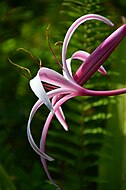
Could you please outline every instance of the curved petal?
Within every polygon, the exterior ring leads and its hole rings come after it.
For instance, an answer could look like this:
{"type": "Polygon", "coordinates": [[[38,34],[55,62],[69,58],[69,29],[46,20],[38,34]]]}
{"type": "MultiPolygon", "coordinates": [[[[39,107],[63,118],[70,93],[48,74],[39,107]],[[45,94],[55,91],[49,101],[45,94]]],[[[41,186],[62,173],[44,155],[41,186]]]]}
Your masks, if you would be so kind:
{"type": "MultiPolygon", "coordinates": [[[[90,55],[88,52],[82,51],[78,51],[76,52],[72,55],[72,59],[77,59],[83,61],[82,65],[84,65],[86,60],[90,55]]],[[[99,69],[98,70],[99,72],[105,76],[107,76],[107,73],[103,66],[101,65],[99,69]]]]}
{"type": "Polygon", "coordinates": [[[53,161],[54,159],[50,157],[40,150],[36,144],[35,143],[32,137],[30,127],[32,119],[34,115],[39,108],[43,103],[40,99],[35,103],[35,104],[32,109],[30,114],[27,126],[27,134],[29,142],[31,146],[37,154],[38,154],[44,158],[50,161],[53,161]]]}
{"type": "Polygon", "coordinates": [[[41,70],[39,70],[36,76],[31,80],[30,81],[30,86],[33,91],[38,98],[43,101],[48,108],[52,111],[53,109],[50,101],[49,100],[49,99],[45,91],[40,79],[40,74],[41,70]]]}
{"type": "MultiPolygon", "coordinates": [[[[31,132],[31,123],[34,116],[36,112],[40,107],[41,106],[43,105],[43,101],[39,99],[35,104],[32,109],[29,116],[27,127],[27,134],[29,142],[31,146],[37,154],[38,154],[48,160],[51,161],[54,159],[50,157],[41,151],[36,144],[33,139],[31,132]]],[[[60,88],[60,89],[53,90],[47,93],[47,95],[49,99],[53,97],[67,94],[71,93],[69,89],[69,92],[68,89],[64,89],[60,88]]],[[[67,129],[67,124],[65,122],[64,116],[62,112],[61,113],[61,109],[59,114],[59,112],[56,113],[56,115],[61,124],[65,129],[66,131],[67,129]]],[[[53,112],[52,112],[53,114],[55,113],[53,112]]]]}
{"type": "MultiPolygon", "coordinates": [[[[53,117],[53,113],[51,111],[50,114],[48,116],[43,129],[40,142],[40,148],[42,152],[45,152],[45,146],[46,138],[48,131],[49,127],[53,117]]],[[[55,113],[57,110],[57,108],[58,110],[60,106],[69,99],[77,95],[75,94],[69,94],[71,95],[67,95],[62,98],[55,104],[54,109],[55,113]]],[[[46,160],[42,157],[41,156],[41,160],[46,173],[51,182],[60,190],[61,190],[59,186],[55,183],[50,174],[48,170],[47,164],[46,160]]]]}
{"type": "MultiPolygon", "coordinates": [[[[27,134],[29,142],[31,146],[37,154],[38,154],[46,159],[50,161],[53,161],[53,158],[50,157],[40,150],[34,141],[31,133],[31,128],[30,130],[32,120],[36,112],[43,104],[42,100],[39,99],[34,105],[30,113],[27,126],[27,134]]],[[[57,90],[53,90],[47,93],[49,99],[53,97],[54,96],[62,95],[70,93],[71,92],[67,90],[69,89],[65,90],[67,89],[55,89],[57,90]]],[[[67,130],[67,124],[65,124],[65,120],[63,120],[63,113],[62,115],[58,115],[58,119],[62,125],[63,125],[66,130],[67,130]],[[62,120],[59,119],[61,118],[62,120]]],[[[58,112],[56,115],[57,117],[58,112]]]]}
{"type": "Polygon", "coordinates": [[[72,56],[72,59],[78,59],[84,62],[90,55],[89,53],[85,51],[79,50],[80,51],[76,51],[72,56]]]}
{"type": "MultiPolygon", "coordinates": [[[[67,67],[69,72],[71,76],[72,78],[73,76],[72,75],[71,62],[72,59],[70,58],[66,60],[67,67]]],[[[68,81],[69,79],[66,74],[65,70],[63,68],[63,75],[68,81]]]]}
{"type": "Polygon", "coordinates": [[[65,120],[65,119],[62,108],[60,106],[59,108],[55,113],[56,116],[58,120],[65,130],[68,131],[68,126],[65,120]]]}
{"type": "Polygon", "coordinates": [[[43,66],[40,70],[40,80],[44,82],[49,83],[58,87],[65,87],[69,88],[71,83],[62,76],[62,75],[55,71],[51,69],[44,67],[43,66]]]}
{"type": "MultiPolygon", "coordinates": [[[[61,107],[60,107],[56,110],[55,114],[60,123],[67,132],[68,130],[68,126],[65,120],[65,117],[63,111],[61,107]]],[[[58,96],[54,96],[52,99],[52,105],[54,106],[59,99],[59,97],[58,96]]]]}
{"type": "Polygon", "coordinates": [[[108,76],[106,71],[105,68],[101,65],[99,69],[98,70],[102,75],[107,76],[108,76]]]}
{"type": "Polygon", "coordinates": [[[93,20],[91,19],[100,20],[108,24],[109,25],[113,26],[113,23],[111,21],[104,17],[96,14],[90,14],[83,16],[79,18],[72,24],[68,30],[64,39],[62,50],[62,59],[63,67],[66,73],[67,77],[68,78],[73,82],[75,82],[75,79],[74,81],[70,74],[66,63],[66,55],[67,47],[72,35],[73,35],[74,31],[78,28],[78,26],[88,20],[93,20]]]}
{"type": "MultiPolygon", "coordinates": [[[[48,128],[49,128],[51,122],[54,115],[54,114],[50,112],[47,118],[43,129],[42,136],[40,142],[40,148],[42,152],[45,152],[45,147],[46,137],[48,132],[48,128]]],[[[45,159],[42,157],[41,156],[41,160],[45,171],[50,181],[57,187],[58,187],[52,178],[48,170],[47,164],[45,159]]]]}

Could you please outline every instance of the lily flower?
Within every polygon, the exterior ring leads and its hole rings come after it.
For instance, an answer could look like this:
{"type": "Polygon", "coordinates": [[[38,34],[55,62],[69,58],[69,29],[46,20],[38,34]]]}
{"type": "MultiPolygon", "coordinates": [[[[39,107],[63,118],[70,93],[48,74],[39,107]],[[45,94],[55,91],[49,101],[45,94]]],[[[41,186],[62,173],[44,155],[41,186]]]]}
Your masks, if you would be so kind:
{"type": "Polygon", "coordinates": [[[62,50],[62,63],[63,75],[62,75],[55,71],[46,67],[39,68],[37,75],[31,80],[30,79],[30,84],[31,88],[35,94],[38,98],[38,101],[34,105],[31,110],[29,118],[27,127],[27,131],[28,139],[33,149],[40,155],[43,166],[46,173],[49,179],[57,188],[57,189],[61,189],[55,182],[52,178],[48,170],[46,160],[51,161],[54,159],[45,153],[45,146],[46,138],[50,124],[52,120],[54,115],[55,115],[58,120],[65,130],[67,131],[68,129],[67,123],[66,123],[64,114],[61,107],[66,101],[74,97],[79,96],[112,96],[126,93],[126,88],[104,91],[97,91],[84,88],[83,85],[91,78],[93,74],[97,71],[104,75],[107,75],[106,71],[102,65],[109,56],[125,36],[126,34],[126,25],[122,26],[115,31],[108,37],[90,54],[87,52],[80,50],[72,54],[71,58],[67,59],[66,58],[67,47],[72,36],[75,31],[79,26],[81,24],[88,20],[92,20],[93,19],[102,21],[108,25],[113,26],[113,23],[105,17],[95,14],[89,14],[79,18],[72,24],[68,30],[64,39],[62,50]],[[31,131],[31,123],[34,116],[36,112],[44,103],[50,111],[50,112],[45,122],[42,133],[40,143],[40,147],[37,146],[32,136],[31,131]],[[72,59],[77,59],[82,61],[81,65],[74,75],[72,74],[71,63],[72,59]]]}

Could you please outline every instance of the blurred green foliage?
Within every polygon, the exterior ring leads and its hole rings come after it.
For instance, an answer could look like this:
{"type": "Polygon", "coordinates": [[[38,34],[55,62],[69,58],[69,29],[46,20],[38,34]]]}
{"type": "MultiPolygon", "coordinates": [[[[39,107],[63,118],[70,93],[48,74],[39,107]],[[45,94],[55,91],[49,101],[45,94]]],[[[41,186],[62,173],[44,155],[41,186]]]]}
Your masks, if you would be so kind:
{"type": "MultiPolygon", "coordinates": [[[[22,47],[30,51],[35,57],[37,61],[40,56],[43,65],[52,68],[56,70],[60,70],[59,66],[55,61],[49,50],[45,34],[47,26],[51,24],[49,32],[51,43],[60,60],[59,49],[53,45],[56,41],[63,40],[66,30],[75,19],[83,14],[92,13],[97,13],[111,18],[116,24],[115,28],[122,23],[121,16],[126,16],[124,11],[126,7],[125,1],[118,0],[118,1],[88,0],[72,1],[62,0],[48,0],[16,1],[0,0],[0,15],[1,19],[0,26],[0,40],[1,44],[0,49],[1,62],[0,69],[0,148],[0,190],[30,190],[43,189],[41,190],[55,189],[48,181],[47,177],[44,172],[40,162],[39,156],[36,155],[29,145],[26,134],[26,126],[29,113],[32,106],[36,100],[29,87],[29,80],[23,76],[17,68],[9,63],[8,58],[20,65],[29,68],[33,77],[38,69],[37,64],[33,61],[27,53],[22,51],[15,51],[19,48],[22,47]]],[[[108,148],[111,144],[113,130],[113,126],[120,123],[111,120],[112,116],[112,105],[116,106],[116,99],[110,98],[88,98],[86,97],[73,100],[64,107],[68,124],[71,128],[69,133],[63,132],[55,118],[52,124],[53,128],[49,132],[47,143],[47,150],[56,159],[55,163],[50,163],[49,168],[58,183],[63,185],[64,190],[71,189],[97,190],[99,186],[99,190],[104,190],[104,183],[109,172],[109,168],[100,157],[111,159],[110,152],[106,152],[106,141],[109,141],[108,148]]],[[[80,27],[71,42],[68,52],[68,57],[73,52],[79,49],[84,49],[90,52],[111,32],[108,28],[101,24],[90,22],[89,24],[80,27]]],[[[33,133],[37,143],[41,133],[41,127],[45,120],[48,111],[44,106],[33,121],[33,133]]],[[[86,86],[90,88],[106,89],[112,88],[113,84],[111,79],[107,85],[105,80],[97,73],[86,86]]],[[[112,61],[116,62],[112,56],[106,64],[109,74],[114,77],[114,82],[117,73],[112,72],[109,63],[112,61]]],[[[111,185],[114,178],[107,184],[111,185]]],[[[118,154],[119,146],[115,155],[118,154]]],[[[77,70],[76,65],[73,70],[77,70]]],[[[112,63],[112,69],[115,69],[112,63]]],[[[116,113],[118,116],[118,107],[116,113]]]]}
{"type": "Polygon", "coordinates": [[[14,189],[14,187],[19,190],[40,189],[38,188],[47,189],[49,185],[45,185],[45,181],[47,178],[44,173],[38,156],[33,152],[27,140],[26,131],[26,126],[29,113],[31,107],[36,99],[29,88],[29,80],[23,76],[19,70],[14,66],[9,63],[8,58],[9,58],[17,64],[29,68],[33,76],[36,72],[38,70],[38,66],[33,61],[28,54],[22,51],[17,51],[17,47],[18,48],[22,47],[32,52],[34,56],[38,59],[37,57],[42,58],[42,62],[48,66],[53,59],[48,47],[45,35],[46,29],[49,23],[54,24],[55,20],[56,14],[54,16],[53,12],[57,12],[58,15],[60,1],[54,1],[53,3],[50,1],[0,1],[0,8],[1,10],[0,15],[1,19],[0,26],[0,37],[1,44],[0,49],[1,62],[0,71],[0,93],[1,91],[0,100],[0,165],[1,163],[0,172],[0,190],[14,189]]]}

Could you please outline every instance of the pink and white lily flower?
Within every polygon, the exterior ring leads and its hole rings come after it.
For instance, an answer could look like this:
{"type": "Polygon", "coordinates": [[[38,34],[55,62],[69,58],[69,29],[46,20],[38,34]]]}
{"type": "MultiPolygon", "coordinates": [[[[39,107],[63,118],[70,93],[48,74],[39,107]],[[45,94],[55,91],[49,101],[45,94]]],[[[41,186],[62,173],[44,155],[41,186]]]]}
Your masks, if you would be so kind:
{"type": "Polygon", "coordinates": [[[51,69],[44,67],[40,68],[36,76],[31,81],[30,79],[30,84],[31,88],[35,94],[38,98],[38,100],[33,107],[30,114],[27,127],[27,131],[28,139],[33,149],[40,155],[43,166],[48,177],[53,184],[59,189],[60,189],[54,181],[49,173],[47,165],[46,160],[52,161],[53,159],[45,153],[45,145],[47,133],[52,119],[54,114],[58,120],[65,130],[67,131],[68,127],[61,107],[63,103],[72,98],[76,96],[112,96],[121,94],[126,93],[126,88],[118,89],[117,90],[99,91],[92,90],[82,87],[92,76],[97,70],[104,75],[108,75],[102,65],[109,56],[120,42],[124,38],[126,34],[126,25],[124,25],[119,28],[108,37],[95,49],[91,55],[84,51],[80,51],[74,52],[70,59],[66,59],[66,53],[68,44],[73,34],[80,24],[84,23],[85,21],[94,19],[102,21],[108,25],[113,26],[113,23],[105,17],[95,14],[89,14],[79,18],[72,24],[68,30],[64,39],[62,50],[63,75],[59,74],[59,73],[51,69]],[[31,122],[36,112],[44,103],[50,111],[45,123],[43,129],[40,142],[40,147],[37,146],[33,139],[30,128],[31,122]],[[74,75],[72,75],[71,63],[72,59],[77,59],[82,61],[81,65],[74,75]],[[45,90],[47,85],[50,87],[48,92],[45,90]]]}

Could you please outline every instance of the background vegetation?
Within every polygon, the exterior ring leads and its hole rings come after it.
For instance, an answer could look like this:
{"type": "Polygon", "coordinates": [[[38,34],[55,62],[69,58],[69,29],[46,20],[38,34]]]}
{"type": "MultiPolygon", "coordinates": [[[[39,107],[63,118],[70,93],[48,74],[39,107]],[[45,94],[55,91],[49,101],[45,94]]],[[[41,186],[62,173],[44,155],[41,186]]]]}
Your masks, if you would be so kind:
{"type": "MultiPolygon", "coordinates": [[[[34,76],[38,69],[37,64],[31,59],[29,55],[22,51],[15,51],[19,48],[22,47],[30,51],[36,58],[40,57],[44,66],[49,67],[61,72],[61,69],[52,56],[46,40],[45,33],[47,27],[49,23],[51,24],[50,31],[50,40],[55,52],[60,60],[60,53],[58,47],[54,46],[54,43],[63,39],[67,29],[75,19],[84,14],[95,13],[103,15],[109,18],[115,23],[115,27],[112,29],[100,22],[91,21],[79,27],[76,33],[73,37],[68,50],[68,58],[75,51],[79,49],[83,49],[91,53],[95,47],[115,29],[126,22],[125,15],[126,4],[124,0],[119,0],[115,2],[114,0],[81,0],[59,0],[40,0],[32,1],[0,0],[0,18],[1,16],[0,39],[1,43],[0,50],[1,61],[0,70],[0,166],[0,190],[34,190],[38,189],[47,190],[51,190],[55,189],[49,182],[42,168],[39,156],[32,150],[28,142],[26,134],[26,125],[30,110],[36,99],[29,87],[29,80],[22,75],[19,70],[8,62],[8,57],[18,64],[29,68],[33,76],[34,76]]],[[[100,97],[81,97],[70,101],[64,106],[64,110],[69,128],[68,134],[63,130],[58,122],[54,119],[51,125],[47,141],[47,152],[55,158],[55,162],[48,165],[49,169],[57,183],[65,190],[71,189],[76,190],[126,190],[126,94],[121,96],[108,98],[100,97]]],[[[108,70],[109,80],[97,73],[86,85],[87,88],[102,89],[112,89],[126,86],[125,74],[126,68],[126,58],[125,53],[126,41],[125,39],[106,62],[104,67],[108,70]]],[[[48,112],[44,106],[37,114],[33,122],[33,131],[34,137],[39,144],[41,130],[48,112]]],[[[76,62],[72,64],[74,72],[80,63],[76,62]]]]}

